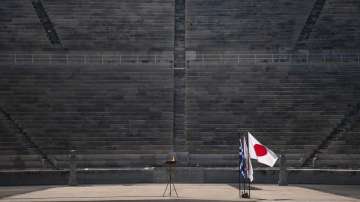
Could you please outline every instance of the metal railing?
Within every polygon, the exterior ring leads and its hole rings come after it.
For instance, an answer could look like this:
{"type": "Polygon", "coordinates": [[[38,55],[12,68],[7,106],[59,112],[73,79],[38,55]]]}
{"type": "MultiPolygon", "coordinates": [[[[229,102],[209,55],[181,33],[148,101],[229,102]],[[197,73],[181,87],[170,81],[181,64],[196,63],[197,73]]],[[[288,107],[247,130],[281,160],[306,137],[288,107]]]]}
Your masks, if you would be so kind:
{"type": "MultiPolygon", "coordinates": [[[[35,65],[39,64],[54,65],[72,65],[76,64],[83,65],[114,65],[137,64],[172,64],[174,59],[172,54],[164,55],[122,55],[100,54],[38,54],[24,54],[14,53],[4,54],[0,53],[0,64],[14,64],[18,65],[25,64],[35,65]]],[[[198,64],[202,65],[209,64],[233,64],[242,65],[253,64],[257,65],[266,64],[277,64],[281,65],[294,64],[354,64],[360,64],[360,54],[197,54],[197,56],[187,61],[191,64],[198,64]]]]}
{"type": "Polygon", "coordinates": [[[240,65],[253,64],[257,65],[266,64],[284,64],[282,65],[291,64],[334,64],[360,64],[360,54],[197,54],[193,60],[187,61],[193,64],[213,64],[211,63],[220,64],[236,64],[240,65]]]}
{"type": "Polygon", "coordinates": [[[10,54],[0,54],[0,64],[14,64],[18,65],[25,64],[35,64],[58,65],[72,65],[76,64],[87,65],[85,64],[94,65],[111,65],[134,64],[171,64],[173,60],[173,55],[101,55],[97,54],[93,55],[83,54],[85,55],[77,54],[24,54],[12,53],[10,54]]]}

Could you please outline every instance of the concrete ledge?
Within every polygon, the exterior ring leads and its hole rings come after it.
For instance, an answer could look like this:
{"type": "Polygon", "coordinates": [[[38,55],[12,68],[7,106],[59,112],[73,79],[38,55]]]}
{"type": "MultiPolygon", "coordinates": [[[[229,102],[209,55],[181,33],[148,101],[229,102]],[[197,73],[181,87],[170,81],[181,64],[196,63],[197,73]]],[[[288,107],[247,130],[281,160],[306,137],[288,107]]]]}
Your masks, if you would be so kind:
{"type": "MultiPolygon", "coordinates": [[[[167,181],[167,172],[166,168],[160,167],[150,167],[146,168],[132,168],[110,169],[78,169],[78,184],[102,184],[147,183],[163,183],[167,181]]],[[[339,185],[346,184],[351,185],[360,184],[360,170],[321,169],[288,169],[288,182],[291,184],[335,184],[339,185]]],[[[15,171],[0,171],[0,185],[4,186],[27,185],[66,185],[68,182],[69,171],[65,170],[56,171],[52,170],[37,170],[15,171]]],[[[215,168],[193,167],[177,167],[175,181],[179,183],[237,183],[238,177],[238,172],[237,168],[215,168]]],[[[276,184],[278,181],[278,169],[267,169],[259,168],[254,171],[255,178],[254,183],[271,183],[276,184]]]]}

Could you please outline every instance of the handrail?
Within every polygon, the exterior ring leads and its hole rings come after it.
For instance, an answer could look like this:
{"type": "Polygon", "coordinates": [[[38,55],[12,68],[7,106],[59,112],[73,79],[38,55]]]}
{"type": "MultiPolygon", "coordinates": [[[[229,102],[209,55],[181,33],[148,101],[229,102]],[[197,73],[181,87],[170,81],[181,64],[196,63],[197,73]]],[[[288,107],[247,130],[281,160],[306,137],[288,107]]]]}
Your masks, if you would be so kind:
{"type": "MultiPolygon", "coordinates": [[[[172,54],[157,55],[153,54],[147,55],[105,54],[58,54],[36,53],[32,54],[12,53],[0,53],[0,64],[14,64],[18,65],[25,64],[69,65],[77,64],[114,65],[137,64],[172,64],[174,59],[172,54]]],[[[197,54],[186,62],[194,64],[209,64],[213,63],[220,64],[236,64],[240,65],[245,64],[253,64],[257,65],[266,64],[342,64],[360,64],[360,53],[340,53],[318,54],[301,54],[257,53],[252,54],[197,54]]]]}
{"type": "Polygon", "coordinates": [[[171,64],[173,61],[173,55],[130,55],[108,54],[56,54],[36,53],[32,54],[12,53],[6,54],[0,53],[0,64],[14,64],[18,65],[25,64],[42,64],[55,65],[60,64],[64,65],[81,64],[96,64],[105,65],[138,64],[171,64]]]}
{"type": "Polygon", "coordinates": [[[274,64],[331,64],[335,63],[346,64],[360,64],[360,53],[353,54],[343,53],[336,54],[332,53],[333,54],[277,54],[268,53],[262,54],[256,53],[254,54],[198,54],[193,58],[195,59],[188,61],[195,64],[223,63],[222,64],[259,64],[269,63],[274,64]]]}

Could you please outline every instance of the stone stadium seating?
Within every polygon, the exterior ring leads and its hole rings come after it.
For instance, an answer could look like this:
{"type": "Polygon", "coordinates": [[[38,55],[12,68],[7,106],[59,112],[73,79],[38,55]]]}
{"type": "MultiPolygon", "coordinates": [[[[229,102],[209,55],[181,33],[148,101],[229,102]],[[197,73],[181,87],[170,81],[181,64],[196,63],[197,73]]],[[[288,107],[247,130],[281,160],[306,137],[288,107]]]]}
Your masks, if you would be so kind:
{"type": "MultiPolygon", "coordinates": [[[[70,3],[57,0],[43,0],[44,6],[65,48],[72,50],[96,50],[137,51],[172,51],[174,34],[174,2],[162,0],[150,1],[101,1],[97,0],[85,1],[78,1],[70,3]]],[[[309,12],[315,1],[296,1],[282,0],[276,4],[266,1],[241,1],[229,0],[225,1],[215,0],[208,1],[200,0],[187,0],[186,47],[191,50],[213,50],[217,51],[244,50],[268,51],[273,50],[288,50],[292,48],[305,22],[309,12]]],[[[308,48],[319,50],[327,49],[358,50],[359,9],[358,2],[353,0],[330,0],[326,3],[307,43],[308,48]]],[[[2,50],[48,50],[55,49],[51,45],[30,1],[26,0],[3,0],[1,12],[0,46],[2,50]]]]}
{"type": "Polygon", "coordinates": [[[241,1],[235,0],[191,0],[187,2],[187,28],[186,47],[190,50],[205,51],[229,51],[233,50],[254,51],[273,51],[290,50],[296,41],[299,34],[313,5],[314,0],[306,1],[296,1],[282,0],[275,3],[271,1],[261,0],[254,1],[250,0],[241,1]]]}
{"type": "Polygon", "coordinates": [[[42,159],[25,140],[21,136],[18,131],[14,128],[12,123],[3,115],[5,114],[0,114],[0,154],[1,152],[0,159],[0,170],[9,169],[29,169],[34,168],[38,169],[43,167],[43,163],[42,159]]]}
{"type": "Polygon", "coordinates": [[[111,0],[103,1],[99,0],[81,1],[65,2],[61,0],[43,0],[46,9],[65,48],[72,50],[94,50],[98,51],[105,50],[126,51],[130,53],[138,51],[146,52],[151,51],[170,51],[173,47],[173,40],[174,24],[173,20],[174,12],[174,5],[173,1],[164,0],[144,1],[121,0],[123,1],[111,0]]]}
{"type": "Polygon", "coordinates": [[[188,93],[187,108],[187,125],[190,157],[193,165],[207,166],[215,164],[219,166],[236,166],[236,153],[239,135],[245,135],[247,131],[251,132],[263,143],[267,145],[279,154],[286,153],[289,166],[299,167],[307,156],[330,132],[359,98],[358,87],[359,83],[355,78],[360,75],[357,66],[311,65],[306,66],[300,65],[288,66],[260,65],[254,66],[217,64],[207,65],[200,65],[194,64],[189,66],[187,82],[188,93]],[[218,161],[209,161],[210,158],[221,159],[218,161]]]}
{"type": "Polygon", "coordinates": [[[310,39],[306,42],[309,49],[323,50],[324,49],[333,50],[331,49],[346,50],[359,50],[360,44],[360,37],[359,33],[360,21],[360,2],[355,0],[327,0],[316,25],[313,30],[311,34],[310,39]]]}
{"type": "MultiPolygon", "coordinates": [[[[72,3],[56,0],[43,0],[44,6],[65,48],[69,50],[92,50],[97,51],[106,50],[127,51],[128,53],[142,51],[140,52],[157,51],[159,52],[172,50],[173,46],[173,29],[174,3],[166,0],[146,1],[101,1],[97,0],[89,1],[77,1],[72,3]]],[[[1,26],[0,33],[0,49],[8,51],[25,51],[30,50],[34,51],[53,50],[57,47],[52,47],[33,7],[30,0],[3,0],[0,12],[1,17],[0,22],[1,26]]]]}
{"type": "Polygon", "coordinates": [[[172,105],[172,72],[168,65],[159,64],[157,65],[115,65],[111,66],[87,65],[80,66],[62,65],[20,65],[14,66],[8,65],[0,67],[1,105],[20,124],[38,146],[45,152],[61,167],[65,167],[64,161],[67,162],[69,150],[76,149],[80,159],[88,162],[80,163],[80,166],[89,166],[100,167],[130,165],[154,165],[159,164],[159,159],[170,151],[171,147],[172,105]],[[113,160],[109,163],[105,162],[107,157],[113,160]],[[118,163],[113,159],[122,159],[122,162],[118,163]],[[128,161],[123,159],[132,159],[128,161]]]}
{"type": "MultiPolygon", "coordinates": [[[[312,28],[310,37],[306,42],[307,50],[299,50],[305,55],[305,59],[289,58],[286,53],[292,53],[299,35],[316,0],[301,1],[281,0],[276,2],[261,0],[188,0],[184,1],[154,0],[78,0],[69,2],[60,0],[41,0],[63,46],[62,50],[51,45],[30,0],[2,0],[0,11],[0,107],[10,114],[39,148],[33,148],[14,127],[12,123],[0,114],[0,169],[28,169],[48,167],[39,153],[39,149],[60,168],[68,168],[69,150],[77,150],[79,168],[88,168],[161,166],[170,151],[177,150],[185,156],[185,166],[236,167],[238,162],[238,138],[249,131],[260,141],[278,153],[286,153],[289,166],[300,167],[355,105],[360,102],[359,64],[360,58],[356,52],[360,46],[359,30],[360,21],[359,2],[355,0],[328,0],[312,28]],[[283,58],[257,59],[253,53],[285,53],[283,58]],[[225,55],[250,52],[249,64],[244,58],[232,58],[224,60],[225,55]],[[337,51],[352,53],[346,56],[325,55],[308,59],[316,52],[336,53],[337,51]],[[209,58],[196,58],[202,54],[210,54],[209,58]],[[221,56],[212,59],[211,54],[221,56]]],[[[321,149],[317,162],[317,167],[359,168],[360,152],[357,148],[360,125],[356,122],[346,134],[331,141],[328,147],[321,149]]]]}
{"type": "MultiPolygon", "coordinates": [[[[35,142],[59,168],[67,168],[69,150],[77,150],[79,168],[98,167],[161,166],[172,148],[173,92],[173,74],[170,62],[155,64],[157,61],[129,64],[107,64],[108,60],[103,60],[104,64],[72,64],[68,63],[52,64],[39,60],[22,60],[18,55],[17,59],[26,63],[0,65],[1,105],[22,126],[35,142]],[[32,64],[31,61],[39,61],[43,63],[32,64]]],[[[189,63],[186,79],[186,150],[189,154],[189,166],[237,166],[238,137],[250,131],[262,142],[279,154],[287,154],[288,164],[293,167],[300,167],[307,155],[315,149],[355,104],[360,97],[357,65],[343,64],[246,64],[204,63],[200,60],[189,63]]],[[[21,149],[11,148],[0,157],[14,163],[2,165],[4,169],[13,166],[20,168],[46,167],[36,152],[18,153],[21,149]],[[21,164],[14,159],[20,159],[25,163],[21,164]]],[[[13,139],[11,145],[16,145],[14,133],[6,131],[0,136],[5,140],[13,139]]],[[[320,162],[326,159],[321,157],[318,165],[331,165],[320,162]]],[[[5,128],[12,125],[3,122],[5,128]]]]}
{"type": "Polygon", "coordinates": [[[331,141],[327,148],[322,149],[320,154],[318,154],[315,164],[316,167],[341,168],[345,168],[358,169],[360,168],[360,151],[359,147],[360,141],[360,122],[359,116],[356,121],[350,130],[337,138],[331,141]]]}
{"type": "Polygon", "coordinates": [[[30,0],[1,0],[0,17],[0,51],[15,51],[44,50],[48,50],[52,49],[42,26],[33,8],[30,0]]]}

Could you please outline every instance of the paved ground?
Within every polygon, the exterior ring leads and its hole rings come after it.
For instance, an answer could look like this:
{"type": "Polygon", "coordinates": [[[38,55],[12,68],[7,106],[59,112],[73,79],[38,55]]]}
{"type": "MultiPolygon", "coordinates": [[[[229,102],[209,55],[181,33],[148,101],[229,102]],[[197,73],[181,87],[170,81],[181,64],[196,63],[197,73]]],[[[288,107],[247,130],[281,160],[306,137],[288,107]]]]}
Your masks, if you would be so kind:
{"type": "Polygon", "coordinates": [[[360,201],[360,186],[354,185],[341,186],[337,185],[299,185],[302,187],[318,190],[322,192],[335,194],[338,195],[346,196],[359,199],[360,201]]]}
{"type": "Polygon", "coordinates": [[[165,188],[165,184],[132,184],[130,185],[96,185],[71,187],[65,186],[47,186],[25,187],[0,187],[0,202],[24,202],[35,201],[39,202],[50,201],[139,201],[147,201],[151,202],[167,200],[168,201],[175,201],[200,202],[204,201],[215,202],[225,201],[229,202],[234,201],[274,201],[297,202],[351,202],[360,201],[360,186],[340,186],[318,185],[304,185],[296,186],[296,185],[281,187],[274,185],[253,185],[257,189],[252,191],[251,195],[251,199],[239,199],[236,186],[225,184],[176,184],[176,188],[180,198],[172,197],[161,197],[165,188]]]}

